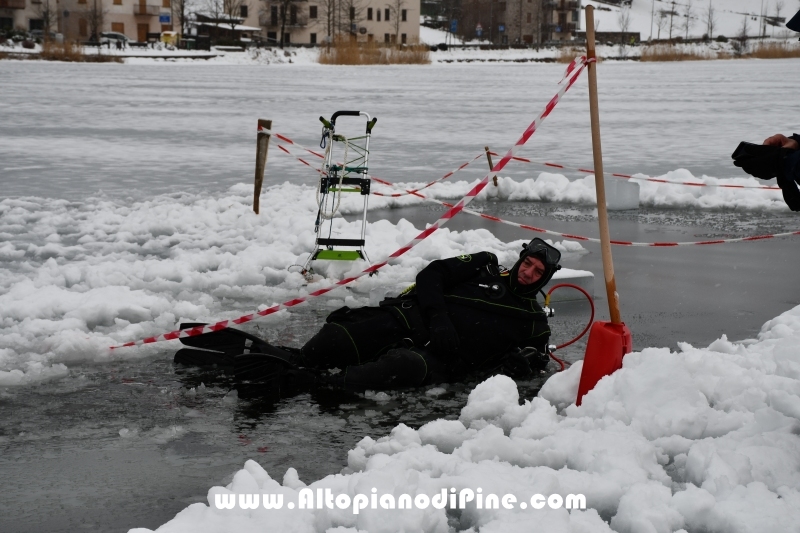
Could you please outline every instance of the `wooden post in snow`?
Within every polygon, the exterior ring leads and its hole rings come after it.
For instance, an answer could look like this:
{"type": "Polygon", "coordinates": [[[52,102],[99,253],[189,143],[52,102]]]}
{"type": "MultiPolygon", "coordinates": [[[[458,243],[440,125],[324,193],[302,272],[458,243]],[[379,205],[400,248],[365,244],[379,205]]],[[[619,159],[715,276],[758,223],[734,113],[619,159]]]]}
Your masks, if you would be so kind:
{"type": "Polygon", "coordinates": [[[268,133],[262,133],[259,129],[264,128],[271,131],[273,121],[265,119],[258,119],[259,132],[257,135],[257,148],[254,187],[254,195],[253,210],[257,215],[259,212],[260,197],[264,176],[269,142],[271,135],[268,133]]]}

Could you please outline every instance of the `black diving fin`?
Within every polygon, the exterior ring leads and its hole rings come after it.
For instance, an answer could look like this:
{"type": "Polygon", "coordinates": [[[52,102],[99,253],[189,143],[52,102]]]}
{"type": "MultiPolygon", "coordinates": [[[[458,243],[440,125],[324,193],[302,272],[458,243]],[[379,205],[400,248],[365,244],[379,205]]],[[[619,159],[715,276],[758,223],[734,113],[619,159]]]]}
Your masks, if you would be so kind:
{"type": "MultiPolygon", "coordinates": [[[[194,366],[209,366],[234,367],[234,356],[253,352],[268,353],[272,346],[255,336],[233,328],[227,328],[222,330],[186,337],[181,337],[180,341],[185,345],[191,347],[179,350],[175,355],[174,362],[194,366]]],[[[202,323],[181,323],[180,330],[189,329],[206,325],[202,323]]]]}
{"type": "MultiPolygon", "coordinates": [[[[270,377],[278,368],[286,370],[295,369],[302,360],[301,350],[289,347],[276,347],[253,335],[233,328],[227,328],[217,331],[179,338],[183,344],[190,347],[179,350],[175,356],[174,362],[195,366],[211,366],[228,367],[234,370],[238,380],[256,381],[270,381],[270,377]]],[[[204,326],[204,323],[181,323],[179,329],[184,330],[204,326]]]]}

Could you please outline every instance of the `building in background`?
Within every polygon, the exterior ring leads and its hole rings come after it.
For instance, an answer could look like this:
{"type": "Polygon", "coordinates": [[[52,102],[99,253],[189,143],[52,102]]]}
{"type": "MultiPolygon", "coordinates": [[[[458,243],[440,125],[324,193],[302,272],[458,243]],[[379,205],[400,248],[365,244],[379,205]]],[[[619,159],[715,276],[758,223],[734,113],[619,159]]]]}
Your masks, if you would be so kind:
{"type": "Polygon", "coordinates": [[[419,39],[420,15],[420,0],[309,0],[264,0],[259,24],[265,29],[268,42],[276,44],[323,44],[339,38],[345,38],[363,42],[396,43],[416,43],[419,39]]]}
{"type": "Polygon", "coordinates": [[[183,36],[206,36],[214,43],[231,44],[254,41],[265,41],[271,44],[304,45],[324,44],[338,38],[353,39],[360,42],[413,43],[419,40],[420,0],[127,0],[0,0],[0,27],[24,30],[43,29],[41,5],[49,6],[51,31],[62,33],[70,41],[95,41],[102,32],[116,32],[126,35],[131,41],[146,42],[162,32],[173,31],[183,36]]]}
{"type": "Polygon", "coordinates": [[[49,26],[49,32],[58,32],[58,0],[0,0],[0,30],[11,30],[30,31],[34,30],[45,31],[45,26],[49,26]]]}
{"type": "Polygon", "coordinates": [[[580,28],[582,6],[580,0],[424,0],[425,14],[431,20],[437,21],[440,28],[454,33],[460,38],[467,41],[479,40],[496,45],[534,45],[563,42],[575,39],[580,28]]]}

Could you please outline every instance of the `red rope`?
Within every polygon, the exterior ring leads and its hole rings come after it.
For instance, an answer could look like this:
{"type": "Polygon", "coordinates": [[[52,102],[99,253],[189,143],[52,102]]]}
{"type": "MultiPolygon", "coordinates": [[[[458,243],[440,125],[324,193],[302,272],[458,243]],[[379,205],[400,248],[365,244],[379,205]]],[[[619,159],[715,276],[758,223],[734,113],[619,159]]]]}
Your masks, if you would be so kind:
{"type": "MultiPolygon", "coordinates": [[[[556,346],[555,350],[561,349],[574,343],[584,336],[591,326],[594,320],[595,310],[593,299],[587,291],[581,287],[577,285],[569,283],[560,283],[550,288],[547,294],[549,300],[549,296],[557,289],[563,287],[568,287],[576,289],[583,293],[588,300],[591,307],[591,316],[586,326],[579,335],[567,342],[560,345],[556,346]]],[[[550,357],[560,365],[560,371],[564,370],[567,363],[561,359],[550,353],[550,357]]]]}

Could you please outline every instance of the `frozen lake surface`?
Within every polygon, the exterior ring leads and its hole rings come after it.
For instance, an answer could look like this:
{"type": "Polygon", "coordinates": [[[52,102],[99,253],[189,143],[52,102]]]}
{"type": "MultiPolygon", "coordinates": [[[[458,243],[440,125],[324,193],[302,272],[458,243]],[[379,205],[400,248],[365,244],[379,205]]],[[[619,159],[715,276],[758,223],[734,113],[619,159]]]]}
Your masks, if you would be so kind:
{"type": "MultiPolygon", "coordinates": [[[[539,64],[440,65],[424,67],[347,67],[297,66],[247,67],[182,64],[132,65],[79,65],[5,61],[1,63],[0,180],[4,197],[29,195],[79,199],[100,192],[137,198],[158,193],[193,190],[222,191],[234,183],[252,182],[256,119],[272,118],[274,129],[309,147],[317,147],[321,127],[317,117],[342,109],[360,109],[378,118],[373,139],[372,171],[392,181],[429,181],[480,152],[485,145],[506,150],[555,92],[565,65],[539,64]]],[[[791,132],[795,118],[778,95],[791,93],[796,84],[796,60],[661,63],[605,63],[599,74],[604,161],[607,171],[656,175],[683,167],[695,174],[722,178],[744,175],[730,164],[730,154],[741,139],[759,142],[776,131],[791,132]]],[[[577,84],[523,151],[525,156],[591,168],[591,147],[586,80],[577,84]]],[[[268,163],[267,183],[314,183],[314,175],[287,158],[273,154],[268,163]]],[[[534,175],[530,167],[510,165],[506,174],[517,179],[534,175]]]]}
{"type": "MultiPolygon", "coordinates": [[[[401,421],[415,428],[436,417],[457,418],[474,383],[439,395],[394,395],[390,401],[306,395],[274,406],[228,396],[229,384],[218,378],[177,370],[169,362],[176,347],[165,345],[108,354],[107,345],[165,331],[181,319],[227,319],[307,290],[285,267],[304,258],[312,228],[314,174],[271,147],[261,218],[250,214],[256,118],[272,118],[274,129],[312,148],[319,142],[319,117],[341,109],[362,109],[379,118],[373,138],[371,172],[390,181],[421,183],[436,178],[489,146],[505,151],[557,90],[564,65],[439,65],[435,67],[328,68],[319,66],[77,65],[1,61],[0,66],[0,305],[0,376],[18,386],[0,388],[0,408],[10,414],[0,422],[0,465],[5,489],[12,489],[0,526],[24,531],[125,530],[136,525],[154,528],[191,503],[204,500],[208,486],[227,483],[246,458],[254,458],[278,478],[291,465],[308,481],[339,471],[362,435],[382,436],[401,421]],[[30,505],[45,502],[46,510],[33,512],[30,505]]],[[[677,177],[745,178],[729,159],[739,140],[755,141],[797,127],[784,102],[796,84],[797,60],[693,62],[672,64],[602,63],[599,76],[605,170],[659,176],[685,168],[677,177]]],[[[623,318],[634,333],[634,348],[674,346],[681,341],[704,347],[725,333],[732,341],[755,337],[764,322],[799,303],[800,287],[793,283],[800,252],[795,239],[705,247],[614,249],[623,318]]],[[[611,213],[612,237],[632,241],[692,241],[798,230],[800,225],[774,192],[684,191],[670,184],[645,190],[647,202],[640,210],[611,213]]],[[[366,305],[371,287],[408,282],[424,261],[479,249],[494,249],[506,263],[516,254],[506,243],[529,239],[531,234],[462,214],[424,245],[374,280],[251,327],[253,331],[280,343],[301,345],[336,305],[366,305]]],[[[582,167],[592,167],[585,77],[570,92],[520,155],[582,167]]],[[[544,202],[482,197],[472,207],[499,217],[567,233],[597,236],[592,203],[566,195],[544,202]]],[[[438,206],[372,201],[370,252],[377,261],[442,213],[438,206]]],[[[564,267],[595,273],[599,318],[606,316],[599,248],[586,242],[581,253],[565,254],[564,267]]],[[[560,304],[553,327],[561,342],[579,330],[587,310],[580,303],[560,304]]],[[[479,160],[452,183],[429,191],[439,198],[459,198],[486,167],[479,160]]],[[[539,168],[512,163],[503,174],[517,184],[541,176],[539,168]]],[[[538,390],[545,376],[520,388],[528,399],[538,390]]],[[[567,360],[581,359],[583,344],[567,351],[567,360]]],[[[337,280],[345,268],[321,270],[337,280]]],[[[575,183],[582,175],[564,174],[575,183]]]]}

